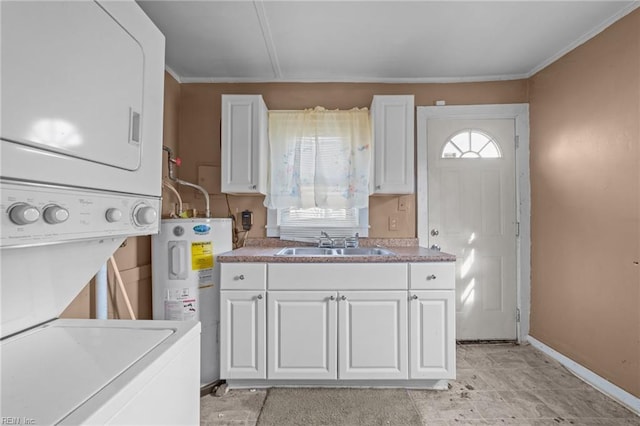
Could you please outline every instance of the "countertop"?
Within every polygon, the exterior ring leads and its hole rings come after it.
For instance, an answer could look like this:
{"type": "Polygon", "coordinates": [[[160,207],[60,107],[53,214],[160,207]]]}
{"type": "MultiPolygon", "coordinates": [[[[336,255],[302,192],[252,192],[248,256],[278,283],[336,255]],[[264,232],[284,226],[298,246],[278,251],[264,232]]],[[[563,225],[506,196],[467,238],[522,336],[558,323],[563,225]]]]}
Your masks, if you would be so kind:
{"type": "Polygon", "coordinates": [[[361,239],[360,247],[370,247],[381,246],[395,252],[394,256],[276,256],[275,254],[284,247],[298,247],[311,245],[292,241],[282,242],[280,240],[268,241],[273,239],[262,239],[253,242],[248,246],[218,255],[217,260],[221,263],[248,262],[265,263],[398,263],[421,262],[452,262],[456,259],[454,255],[429,249],[417,245],[417,239],[361,239]]]}

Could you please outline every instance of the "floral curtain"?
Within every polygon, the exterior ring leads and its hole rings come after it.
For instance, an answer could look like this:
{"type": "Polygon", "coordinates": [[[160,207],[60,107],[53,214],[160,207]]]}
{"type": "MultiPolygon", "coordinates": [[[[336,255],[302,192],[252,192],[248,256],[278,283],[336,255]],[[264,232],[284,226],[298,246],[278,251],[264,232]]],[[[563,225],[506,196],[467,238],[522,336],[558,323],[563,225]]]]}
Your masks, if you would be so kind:
{"type": "Polygon", "coordinates": [[[350,208],[364,208],[368,206],[371,151],[371,129],[368,109],[336,110],[327,110],[321,107],[302,111],[269,111],[269,180],[265,206],[272,209],[285,208],[310,208],[314,207],[339,209],[350,208]]]}

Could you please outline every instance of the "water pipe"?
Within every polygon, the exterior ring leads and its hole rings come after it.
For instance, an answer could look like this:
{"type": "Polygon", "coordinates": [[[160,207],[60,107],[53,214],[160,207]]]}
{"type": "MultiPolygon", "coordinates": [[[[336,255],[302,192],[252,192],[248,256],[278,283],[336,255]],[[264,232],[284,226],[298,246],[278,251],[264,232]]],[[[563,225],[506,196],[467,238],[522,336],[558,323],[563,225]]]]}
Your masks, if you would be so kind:
{"type": "Polygon", "coordinates": [[[174,186],[167,182],[163,181],[163,186],[170,190],[174,195],[176,198],[178,202],[178,209],[177,216],[180,217],[183,211],[183,207],[182,200],[178,192],[175,188],[174,186]]]}
{"type": "Polygon", "coordinates": [[[168,175],[169,179],[179,184],[191,187],[198,190],[203,194],[205,201],[205,217],[207,218],[211,217],[210,204],[209,194],[207,192],[204,188],[200,186],[180,179],[175,177],[173,173],[174,169],[173,168],[174,164],[179,167],[181,164],[181,159],[173,156],[173,152],[168,146],[163,146],[163,150],[168,153],[168,175]]]}
{"type": "Polygon", "coordinates": [[[98,272],[96,276],[95,285],[95,289],[96,319],[108,319],[108,293],[107,270],[107,264],[105,263],[98,272]]]}

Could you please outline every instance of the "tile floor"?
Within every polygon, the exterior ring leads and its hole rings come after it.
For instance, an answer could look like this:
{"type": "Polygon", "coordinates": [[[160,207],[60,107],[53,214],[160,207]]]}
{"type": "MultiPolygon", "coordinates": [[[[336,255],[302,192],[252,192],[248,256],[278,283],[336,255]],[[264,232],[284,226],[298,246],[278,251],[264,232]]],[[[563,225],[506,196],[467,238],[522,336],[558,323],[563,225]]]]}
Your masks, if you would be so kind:
{"type": "MultiPolygon", "coordinates": [[[[451,382],[450,391],[406,390],[424,425],[494,425],[498,424],[521,425],[551,425],[564,424],[587,425],[640,425],[640,417],[594,389],[574,376],[558,363],[529,345],[497,344],[481,345],[457,345],[457,380],[451,382]]],[[[268,390],[232,390],[222,397],[208,395],[201,398],[201,425],[256,425],[268,390]]],[[[303,424],[291,418],[291,425],[303,424]]]]}

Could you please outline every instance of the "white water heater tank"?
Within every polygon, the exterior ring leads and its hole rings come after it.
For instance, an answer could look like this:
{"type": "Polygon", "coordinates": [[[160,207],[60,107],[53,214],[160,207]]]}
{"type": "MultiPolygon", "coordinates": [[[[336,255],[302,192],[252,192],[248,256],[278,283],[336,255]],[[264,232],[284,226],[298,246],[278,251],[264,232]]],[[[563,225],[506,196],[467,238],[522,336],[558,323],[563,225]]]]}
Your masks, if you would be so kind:
{"type": "Polygon", "coordinates": [[[220,269],[215,258],[218,254],[232,250],[232,219],[220,219],[190,218],[188,219],[165,219],[161,221],[159,234],[152,236],[152,274],[153,320],[200,320],[202,329],[201,336],[201,387],[219,380],[219,335],[220,269]]]}

